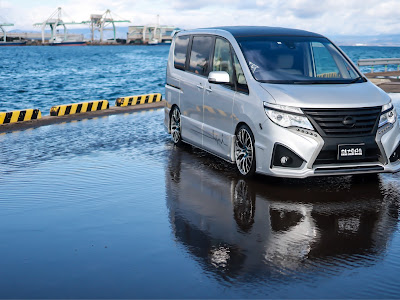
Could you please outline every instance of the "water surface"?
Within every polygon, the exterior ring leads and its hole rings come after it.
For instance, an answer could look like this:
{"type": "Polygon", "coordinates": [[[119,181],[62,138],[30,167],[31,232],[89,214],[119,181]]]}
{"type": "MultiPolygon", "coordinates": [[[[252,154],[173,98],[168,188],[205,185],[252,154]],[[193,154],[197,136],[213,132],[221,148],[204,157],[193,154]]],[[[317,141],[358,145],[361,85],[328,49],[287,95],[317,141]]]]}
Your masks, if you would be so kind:
{"type": "MultiPolygon", "coordinates": [[[[51,106],[56,105],[103,99],[108,100],[113,105],[117,97],[135,95],[147,93],[164,93],[166,63],[169,50],[168,45],[154,47],[142,46],[92,46],[70,47],[1,47],[0,52],[0,111],[6,111],[30,108],[40,108],[43,114],[48,114],[51,106]]],[[[355,63],[358,59],[367,58],[400,57],[400,47],[353,47],[345,46],[341,47],[355,63]]],[[[384,66],[376,66],[375,71],[384,71],[384,66]]],[[[362,72],[370,72],[370,67],[361,67],[362,72]]],[[[390,71],[398,66],[389,66],[390,71]]]]}
{"type": "Polygon", "coordinates": [[[350,176],[299,180],[283,180],[260,176],[252,180],[244,180],[237,176],[233,166],[191,147],[175,148],[161,123],[163,111],[157,110],[41,127],[36,129],[1,135],[0,168],[0,237],[0,298],[7,298],[310,298],[399,298],[400,251],[399,206],[400,178],[398,174],[361,177],[350,176]]]}

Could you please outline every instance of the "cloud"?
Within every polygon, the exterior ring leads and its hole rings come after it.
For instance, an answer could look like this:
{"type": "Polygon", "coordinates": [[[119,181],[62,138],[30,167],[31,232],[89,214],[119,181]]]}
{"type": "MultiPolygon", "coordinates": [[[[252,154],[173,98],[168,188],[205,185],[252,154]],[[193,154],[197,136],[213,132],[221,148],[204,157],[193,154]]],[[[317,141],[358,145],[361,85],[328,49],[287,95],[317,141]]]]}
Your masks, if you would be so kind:
{"type": "Polygon", "coordinates": [[[155,23],[157,14],[160,14],[161,23],[175,25],[182,28],[190,28],[226,25],[260,25],[299,28],[317,32],[327,35],[361,35],[394,34],[400,32],[400,16],[396,15],[394,11],[400,11],[400,0],[354,0],[350,1],[346,0],[252,0],[248,1],[238,0],[222,0],[218,1],[210,0],[152,0],[150,6],[148,1],[132,0],[84,0],[38,0],[33,2],[26,0],[1,0],[0,13],[7,21],[15,23],[17,29],[32,30],[32,24],[36,22],[43,22],[60,4],[73,21],[89,20],[91,13],[103,13],[109,8],[115,15],[132,21],[133,25],[155,23]]]}

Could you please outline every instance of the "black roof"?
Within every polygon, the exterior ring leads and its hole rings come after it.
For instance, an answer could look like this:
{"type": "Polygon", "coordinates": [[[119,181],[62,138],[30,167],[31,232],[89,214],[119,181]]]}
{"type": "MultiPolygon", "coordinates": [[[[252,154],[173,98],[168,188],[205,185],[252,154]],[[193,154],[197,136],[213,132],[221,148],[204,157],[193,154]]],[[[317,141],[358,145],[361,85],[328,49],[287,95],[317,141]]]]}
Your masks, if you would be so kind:
{"type": "Polygon", "coordinates": [[[296,36],[317,37],[325,37],[315,33],[302,30],[286,28],[277,27],[259,26],[223,26],[221,27],[207,28],[210,29],[218,29],[227,31],[231,33],[235,38],[249,36],[296,36]]]}

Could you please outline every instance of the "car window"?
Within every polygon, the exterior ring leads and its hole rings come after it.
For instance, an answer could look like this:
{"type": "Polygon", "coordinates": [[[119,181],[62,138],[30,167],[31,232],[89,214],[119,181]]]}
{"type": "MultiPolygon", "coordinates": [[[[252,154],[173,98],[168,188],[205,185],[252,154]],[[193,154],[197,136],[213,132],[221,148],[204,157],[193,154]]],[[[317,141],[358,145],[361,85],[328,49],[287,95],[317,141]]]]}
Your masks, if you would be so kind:
{"type": "Polygon", "coordinates": [[[208,74],[210,54],[213,39],[209,36],[194,36],[193,39],[190,57],[189,71],[200,75],[207,76],[208,74]]]}
{"type": "Polygon", "coordinates": [[[333,57],[328,50],[322,43],[318,42],[311,42],[311,48],[313,53],[315,66],[315,72],[316,77],[329,78],[340,78],[340,72],[338,67],[333,57]]]}
{"type": "Polygon", "coordinates": [[[185,64],[186,60],[187,50],[189,42],[189,36],[180,36],[175,39],[174,59],[174,64],[175,68],[183,70],[185,69],[185,64]]]}
{"type": "Polygon", "coordinates": [[[336,46],[331,43],[328,39],[320,37],[284,36],[250,36],[246,37],[238,37],[237,40],[239,44],[253,77],[258,81],[279,84],[316,84],[320,83],[333,84],[347,84],[360,82],[357,78],[359,77],[358,72],[336,46]]]}
{"type": "Polygon", "coordinates": [[[233,54],[234,62],[234,66],[236,75],[237,85],[237,89],[238,91],[247,93],[249,92],[246,79],[245,78],[242,68],[237,57],[235,53],[233,54]]]}
{"type": "Polygon", "coordinates": [[[236,55],[235,53],[234,56],[234,64],[236,75],[237,80],[238,84],[247,85],[247,82],[244,75],[243,71],[236,55]]]}
{"type": "Polygon", "coordinates": [[[230,82],[233,82],[233,64],[232,60],[230,44],[226,40],[219,38],[217,38],[215,44],[214,56],[213,61],[213,71],[224,71],[228,73],[230,77],[230,82]]]}

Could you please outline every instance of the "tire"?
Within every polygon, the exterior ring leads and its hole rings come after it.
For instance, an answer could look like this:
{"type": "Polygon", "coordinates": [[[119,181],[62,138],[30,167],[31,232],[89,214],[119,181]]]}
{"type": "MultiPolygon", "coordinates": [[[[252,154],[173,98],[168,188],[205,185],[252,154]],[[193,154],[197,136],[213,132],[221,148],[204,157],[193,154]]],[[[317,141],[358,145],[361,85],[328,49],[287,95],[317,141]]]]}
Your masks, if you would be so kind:
{"type": "Polygon", "coordinates": [[[237,169],[240,174],[245,177],[251,177],[255,174],[256,166],[256,160],[254,142],[254,136],[250,129],[247,125],[241,125],[238,129],[236,133],[235,149],[235,158],[237,169]]]}
{"type": "Polygon", "coordinates": [[[170,122],[171,135],[173,142],[176,146],[181,146],[183,143],[181,133],[181,115],[180,111],[178,107],[174,107],[171,113],[170,122]]]}
{"type": "Polygon", "coordinates": [[[246,233],[250,231],[254,223],[255,209],[255,193],[252,186],[244,179],[239,179],[236,183],[234,188],[234,192],[232,201],[233,205],[233,215],[237,225],[241,231],[246,233]]]}

